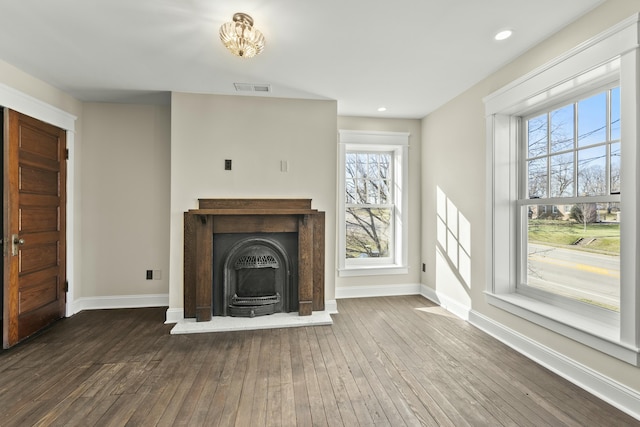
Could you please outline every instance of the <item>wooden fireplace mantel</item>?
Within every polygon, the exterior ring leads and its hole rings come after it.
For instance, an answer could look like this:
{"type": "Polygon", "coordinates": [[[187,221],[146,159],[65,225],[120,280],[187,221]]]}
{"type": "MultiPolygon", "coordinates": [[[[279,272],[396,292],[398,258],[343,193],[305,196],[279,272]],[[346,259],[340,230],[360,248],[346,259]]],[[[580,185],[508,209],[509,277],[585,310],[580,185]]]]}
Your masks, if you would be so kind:
{"type": "Polygon", "coordinates": [[[216,234],[227,233],[265,233],[293,232],[298,233],[298,312],[300,316],[310,315],[314,311],[324,311],[324,265],[325,213],[311,208],[311,199],[199,199],[199,209],[190,210],[184,213],[184,317],[204,321],[211,320],[213,303],[213,240],[216,234]]]}

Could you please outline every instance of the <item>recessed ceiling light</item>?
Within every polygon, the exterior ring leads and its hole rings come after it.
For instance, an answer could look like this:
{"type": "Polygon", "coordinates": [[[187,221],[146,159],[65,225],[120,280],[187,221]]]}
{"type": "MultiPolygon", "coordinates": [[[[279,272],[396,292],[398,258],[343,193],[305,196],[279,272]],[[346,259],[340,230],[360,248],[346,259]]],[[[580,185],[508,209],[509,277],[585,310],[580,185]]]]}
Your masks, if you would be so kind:
{"type": "Polygon", "coordinates": [[[512,30],[503,30],[499,32],[493,38],[498,41],[504,40],[508,38],[513,34],[512,30]]]}
{"type": "Polygon", "coordinates": [[[379,112],[384,112],[388,109],[385,107],[380,107],[376,110],[379,112]]]}

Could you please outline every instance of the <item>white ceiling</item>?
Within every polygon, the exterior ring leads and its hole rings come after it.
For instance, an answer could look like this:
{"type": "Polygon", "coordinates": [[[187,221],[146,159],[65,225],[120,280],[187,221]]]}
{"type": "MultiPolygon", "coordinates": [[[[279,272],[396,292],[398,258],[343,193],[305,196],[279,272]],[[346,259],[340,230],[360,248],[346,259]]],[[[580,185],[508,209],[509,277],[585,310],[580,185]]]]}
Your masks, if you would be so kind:
{"type": "Polygon", "coordinates": [[[167,92],[176,91],[218,94],[236,94],[233,83],[264,83],[272,85],[272,93],[263,96],[337,100],[339,115],[421,118],[602,2],[596,0],[200,0],[0,0],[0,59],[85,101],[132,102],[155,102],[168,99],[167,92]],[[218,28],[236,12],[249,13],[266,38],[265,52],[252,59],[234,57],[223,48],[218,36],[218,28]],[[493,41],[493,34],[506,27],[514,30],[513,38],[501,42],[493,41]],[[377,112],[379,106],[388,107],[385,113],[377,112]]]}

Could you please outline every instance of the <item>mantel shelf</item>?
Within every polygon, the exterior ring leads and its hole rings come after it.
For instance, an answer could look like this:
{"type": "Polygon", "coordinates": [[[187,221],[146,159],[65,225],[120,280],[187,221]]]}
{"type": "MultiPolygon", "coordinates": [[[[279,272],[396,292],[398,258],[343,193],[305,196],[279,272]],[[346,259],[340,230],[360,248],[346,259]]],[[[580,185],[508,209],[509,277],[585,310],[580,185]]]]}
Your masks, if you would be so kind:
{"type": "Polygon", "coordinates": [[[189,214],[200,215],[274,215],[312,215],[319,211],[315,209],[237,209],[193,209],[188,211],[189,214]]]}

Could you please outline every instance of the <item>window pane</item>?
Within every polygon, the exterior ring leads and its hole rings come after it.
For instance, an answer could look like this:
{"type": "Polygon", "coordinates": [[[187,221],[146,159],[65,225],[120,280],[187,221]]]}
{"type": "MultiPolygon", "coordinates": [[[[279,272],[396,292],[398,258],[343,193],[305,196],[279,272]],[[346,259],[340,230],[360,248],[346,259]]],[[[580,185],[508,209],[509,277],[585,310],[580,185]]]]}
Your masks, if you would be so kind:
{"type": "Polygon", "coordinates": [[[345,177],[348,179],[354,179],[356,176],[356,154],[352,153],[348,153],[346,154],[345,165],[345,173],[346,173],[345,177]]]}
{"type": "Polygon", "coordinates": [[[574,109],[573,104],[562,108],[552,111],[550,115],[550,123],[551,152],[556,152],[573,149],[574,131],[574,109]]]}
{"type": "Polygon", "coordinates": [[[610,166],[611,170],[610,187],[610,193],[615,194],[620,193],[620,142],[616,143],[612,143],[610,148],[611,152],[610,166]]]}
{"type": "Polygon", "coordinates": [[[362,154],[360,153],[356,155],[357,157],[357,166],[356,164],[357,176],[359,178],[363,178],[363,179],[367,177],[367,167],[368,161],[367,154],[362,154]]]}
{"type": "Polygon", "coordinates": [[[368,193],[367,204],[380,204],[380,182],[376,180],[369,180],[367,184],[368,193]]]}
{"type": "MultiPolygon", "coordinates": [[[[620,251],[619,208],[617,203],[600,204],[584,203],[572,206],[568,213],[563,205],[556,206],[549,210],[557,212],[544,218],[536,217],[529,214],[528,229],[526,284],[551,293],[616,311],[619,311],[620,283],[620,251]]],[[[534,206],[528,206],[530,210],[542,210],[534,206]]]]}
{"type": "Polygon", "coordinates": [[[378,184],[380,195],[380,199],[379,203],[390,203],[391,199],[389,182],[390,176],[391,154],[386,153],[378,154],[378,172],[377,174],[380,179],[378,182],[378,184]]]}
{"type": "Polygon", "coordinates": [[[390,169],[392,154],[386,153],[384,154],[380,154],[379,161],[380,159],[380,177],[384,179],[390,178],[389,173],[390,173],[390,169]]]}
{"type": "Polygon", "coordinates": [[[355,203],[356,199],[355,182],[355,180],[351,179],[346,179],[345,181],[346,193],[346,203],[350,204],[355,203]]]}
{"type": "Polygon", "coordinates": [[[389,251],[391,232],[392,209],[388,208],[347,208],[346,213],[346,258],[369,258],[386,257],[390,256],[389,251]]]}
{"type": "Polygon", "coordinates": [[[376,154],[369,154],[368,157],[368,162],[369,162],[368,166],[369,170],[368,171],[368,175],[369,179],[375,179],[379,178],[380,172],[378,159],[378,155],[376,154]]]}
{"type": "Polygon", "coordinates": [[[606,194],[606,145],[592,148],[580,150],[578,152],[578,196],[593,196],[606,194]]]}
{"type": "Polygon", "coordinates": [[[366,202],[366,195],[367,197],[366,188],[366,181],[362,179],[359,179],[355,180],[355,198],[354,203],[359,204],[367,203],[366,202]]]}
{"type": "Polygon", "coordinates": [[[532,160],[528,162],[528,184],[529,198],[542,198],[547,196],[547,158],[542,158],[540,159],[532,160]]]}
{"type": "Polygon", "coordinates": [[[603,92],[587,99],[583,100],[578,103],[578,144],[580,147],[606,141],[607,119],[607,93],[603,92]]]}
{"type": "Polygon", "coordinates": [[[548,129],[547,114],[545,114],[534,118],[527,121],[528,142],[528,157],[530,158],[539,156],[547,153],[548,137],[547,131],[548,129]]]}
{"type": "Polygon", "coordinates": [[[611,90],[611,140],[617,140],[621,138],[620,133],[620,89],[621,88],[617,87],[611,90]]]}
{"type": "Polygon", "coordinates": [[[346,197],[347,203],[354,204],[380,204],[391,203],[390,184],[390,170],[392,154],[388,153],[377,153],[347,153],[345,161],[345,181],[347,194],[346,197]]]}
{"type": "Polygon", "coordinates": [[[550,196],[551,197],[568,197],[573,196],[574,188],[574,156],[573,152],[572,152],[551,156],[550,196]]]}
{"type": "Polygon", "coordinates": [[[388,204],[392,203],[391,195],[390,192],[389,181],[381,181],[381,198],[380,203],[383,204],[388,204]]]}

